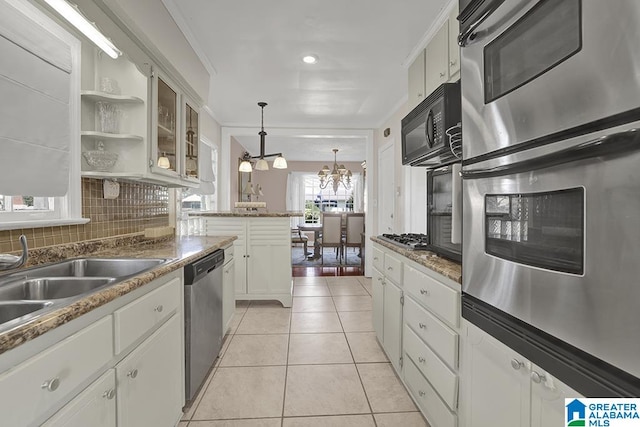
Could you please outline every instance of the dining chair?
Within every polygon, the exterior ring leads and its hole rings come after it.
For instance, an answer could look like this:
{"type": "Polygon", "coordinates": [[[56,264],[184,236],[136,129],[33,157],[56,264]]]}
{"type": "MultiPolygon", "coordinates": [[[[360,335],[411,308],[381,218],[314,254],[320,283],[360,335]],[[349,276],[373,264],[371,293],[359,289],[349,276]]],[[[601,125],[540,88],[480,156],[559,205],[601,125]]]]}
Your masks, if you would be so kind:
{"type": "Polygon", "coordinates": [[[292,228],[291,231],[291,243],[294,244],[298,244],[302,243],[303,244],[304,252],[305,256],[309,255],[307,248],[308,248],[308,236],[302,234],[301,230],[297,228],[292,228]]]}
{"type": "Polygon", "coordinates": [[[339,258],[341,263],[342,257],[342,246],[341,217],[341,213],[323,213],[322,218],[322,235],[319,241],[322,263],[323,264],[324,247],[332,247],[337,249],[336,258],[339,258]]]}
{"type": "Polygon", "coordinates": [[[344,249],[343,251],[345,258],[346,263],[346,249],[350,247],[362,249],[362,239],[361,235],[364,231],[364,213],[348,213],[346,216],[346,228],[345,237],[343,243],[344,249]]]}

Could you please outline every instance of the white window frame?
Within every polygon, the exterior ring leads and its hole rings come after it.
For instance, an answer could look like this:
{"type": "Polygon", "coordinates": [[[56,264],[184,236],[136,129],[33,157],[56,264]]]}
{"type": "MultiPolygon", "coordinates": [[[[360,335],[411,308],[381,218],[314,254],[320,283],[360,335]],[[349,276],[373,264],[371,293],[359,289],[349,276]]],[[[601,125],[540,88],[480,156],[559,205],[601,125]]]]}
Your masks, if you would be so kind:
{"type": "Polygon", "coordinates": [[[50,211],[36,211],[0,212],[0,230],[4,230],[78,224],[88,223],[89,219],[82,218],[82,210],[80,149],[80,74],[81,42],[71,33],[56,23],[37,8],[25,0],[12,0],[12,4],[52,34],[69,45],[71,54],[70,95],[69,99],[70,117],[70,150],[69,183],[67,195],[54,198],[54,209],[50,211]]]}

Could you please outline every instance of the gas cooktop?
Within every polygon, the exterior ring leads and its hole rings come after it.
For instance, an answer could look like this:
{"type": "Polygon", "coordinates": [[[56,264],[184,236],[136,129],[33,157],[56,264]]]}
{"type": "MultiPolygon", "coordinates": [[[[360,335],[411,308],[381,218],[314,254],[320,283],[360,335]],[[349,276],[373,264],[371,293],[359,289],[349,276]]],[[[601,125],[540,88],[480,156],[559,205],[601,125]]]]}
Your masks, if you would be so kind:
{"type": "Polygon", "coordinates": [[[411,233],[404,234],[382,234],[379,238],[403,248],[413,250],[429,250],[428,240],[427,235],[423,234],[411,233]]]}

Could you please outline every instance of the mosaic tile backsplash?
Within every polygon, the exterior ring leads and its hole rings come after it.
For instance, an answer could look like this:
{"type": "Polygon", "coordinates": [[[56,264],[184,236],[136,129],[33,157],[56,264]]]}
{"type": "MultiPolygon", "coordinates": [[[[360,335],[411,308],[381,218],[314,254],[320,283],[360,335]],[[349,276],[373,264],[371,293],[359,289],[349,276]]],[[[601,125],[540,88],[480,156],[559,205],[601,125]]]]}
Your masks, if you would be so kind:
{"type": "Polygon", "coordinates": [[[103,199],[103,181],[98,179],[82,178],[82,217],[91,219],[89,223],[81,225],[46,227],[0,231],[0,254],[20,250],[18,238],[22,234],[26,235],[29,248],[38,248],[46,246],[69,243],[141,232],[146,228],[165,226],[169,225],[169,190],[165,186],[132,182],[120,181],[120,193],[117,199],[103,199]]]}

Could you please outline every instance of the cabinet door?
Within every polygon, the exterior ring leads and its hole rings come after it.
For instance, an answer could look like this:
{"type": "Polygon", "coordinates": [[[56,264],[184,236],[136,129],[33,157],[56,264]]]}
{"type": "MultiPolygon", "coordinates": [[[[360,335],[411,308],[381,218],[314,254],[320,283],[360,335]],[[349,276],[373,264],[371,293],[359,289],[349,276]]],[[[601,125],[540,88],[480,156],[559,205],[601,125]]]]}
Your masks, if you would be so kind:
{"type": "Polygon", "coordinates": [[[199,113],[194,103],[188,101],[183,104],[184,110],[183,133],[184,141],[181,150],[182,154],[180,168],[182,174],[185,179],[198,182],[199,178],[198,158],[199,154],[199,140],[200,136],[199,127],[199,113]]]}
{"type": "Polygon", "coordinates": [[[164,76],[156,74],[153,93],[153,119],[152,123],[155,123],[152,140],[151,149],[151,158],[154,163],[151,168],[153,172],[160,173],[171,176],[177,177],[179,168],[178,133],[177,129],[179,121],[179,96],[175,85],[171,84],[164,76]]]}
{"type": "Polygon", "coordinates": [[[77,396],[51,418],[43,424],[43,427],[84,427],[88,426],[97,427],[116,427],[116,403],[115,396],[116,392],[115,371],[110,369],[77,396]]]}
{"type": "Polygon", "coordinates": [[[448,49],[449,71],[449,80],[456,80],[459,78],[460,66],[460,48],[457,41],[459,30],[459,22],[457,18],[459,12],[458,3],[455,1],[455,5],[449,17],[448,28],[448,49]]]}
{"type": "Polygon", "coordinates": [[[400,372],[400,363],[402,338],[402,306],[401,302],[402,294],[402,290],[391,281],[386,278],[384,288],[383,332],[384,338],[384,347],[391,362],[397,371],[400,372]]]}
{"type": "Polygon", "coordinates": [[[247,220],[244,218],[218,217],[207,218],[205,222],[205,233],[209,236],[224,236],[236,235],[238,239],[233,242],[234,246],[234,253],[235,269],[234,273],[235,289],[236,296],[241,295],[245,295],[247,292],[246,282],[247,284],[247,260],[246,256],[247,234],[247,220]]]}
{"type": "Polygon", "coordinates": [[[384,317],[384,278],[380,272],[373,267],[372,283],[373,313],[372,311],[374,329],[379,342],[382,344],[384,343],[383,327],[384,327],[383,321],[384,317]]]}
{"type": "Polygon", "coordinates": [[[460,372],[460,387],[459,410],[461,426],[468,427],[505,426],[516,427],[529,425],[530,413],[530,362],[520,355],[486,333],[468,322],[463,322],[463,339],[462,360],[460,372]]]}
{"type": "Polygon", "coordinates": [[[425,92],[427,96],[440,85],[448,81],[448,52],[449,48],[448,43],[448,21],[445,22],[428,44],[425,50],[425,92]]]}
{"type": "Polygon", "coordinates": [[[228,329],[235,311],[235,285],[234,281],[235,273],[235,260],[232,260],[223,266],[223,325],[225,333],[228,329]]]}
{"type": "Polygon", "coordinates": [[[549,374],[537,366],[533,364],[531,375],[532,380],[531,389],[531,427],[544,427],[558,425],[558,426],[565,425],[566,419],[566,415],[565,398],[581,398],[583,396],[565,384],[554,378],[549,374]]]}
{"type": "Polygon", "coordinates": [[[408,72],[408,109],[411,110],[421,102],[425,97],[425,51],[423,49],[410,66],[408,72]]]}
{"type": "Polygon", "coordinates": [[[178,315],[174,315],[166,323],[116,366],[118,421],[118,427],[136,427],[143,426],[170,427],[175,426],[182,415],[182,407],[184,402],[185,386],[182,366],[184,362],[181,343],[181,324],[178,315]]]}
{"type": "Polygon", "coordinates": [[[252,294],[291,294],[291,259],[290,224],[288,218],[253,218],[248,220],[247,281],[247,293],[252,294]]]}

